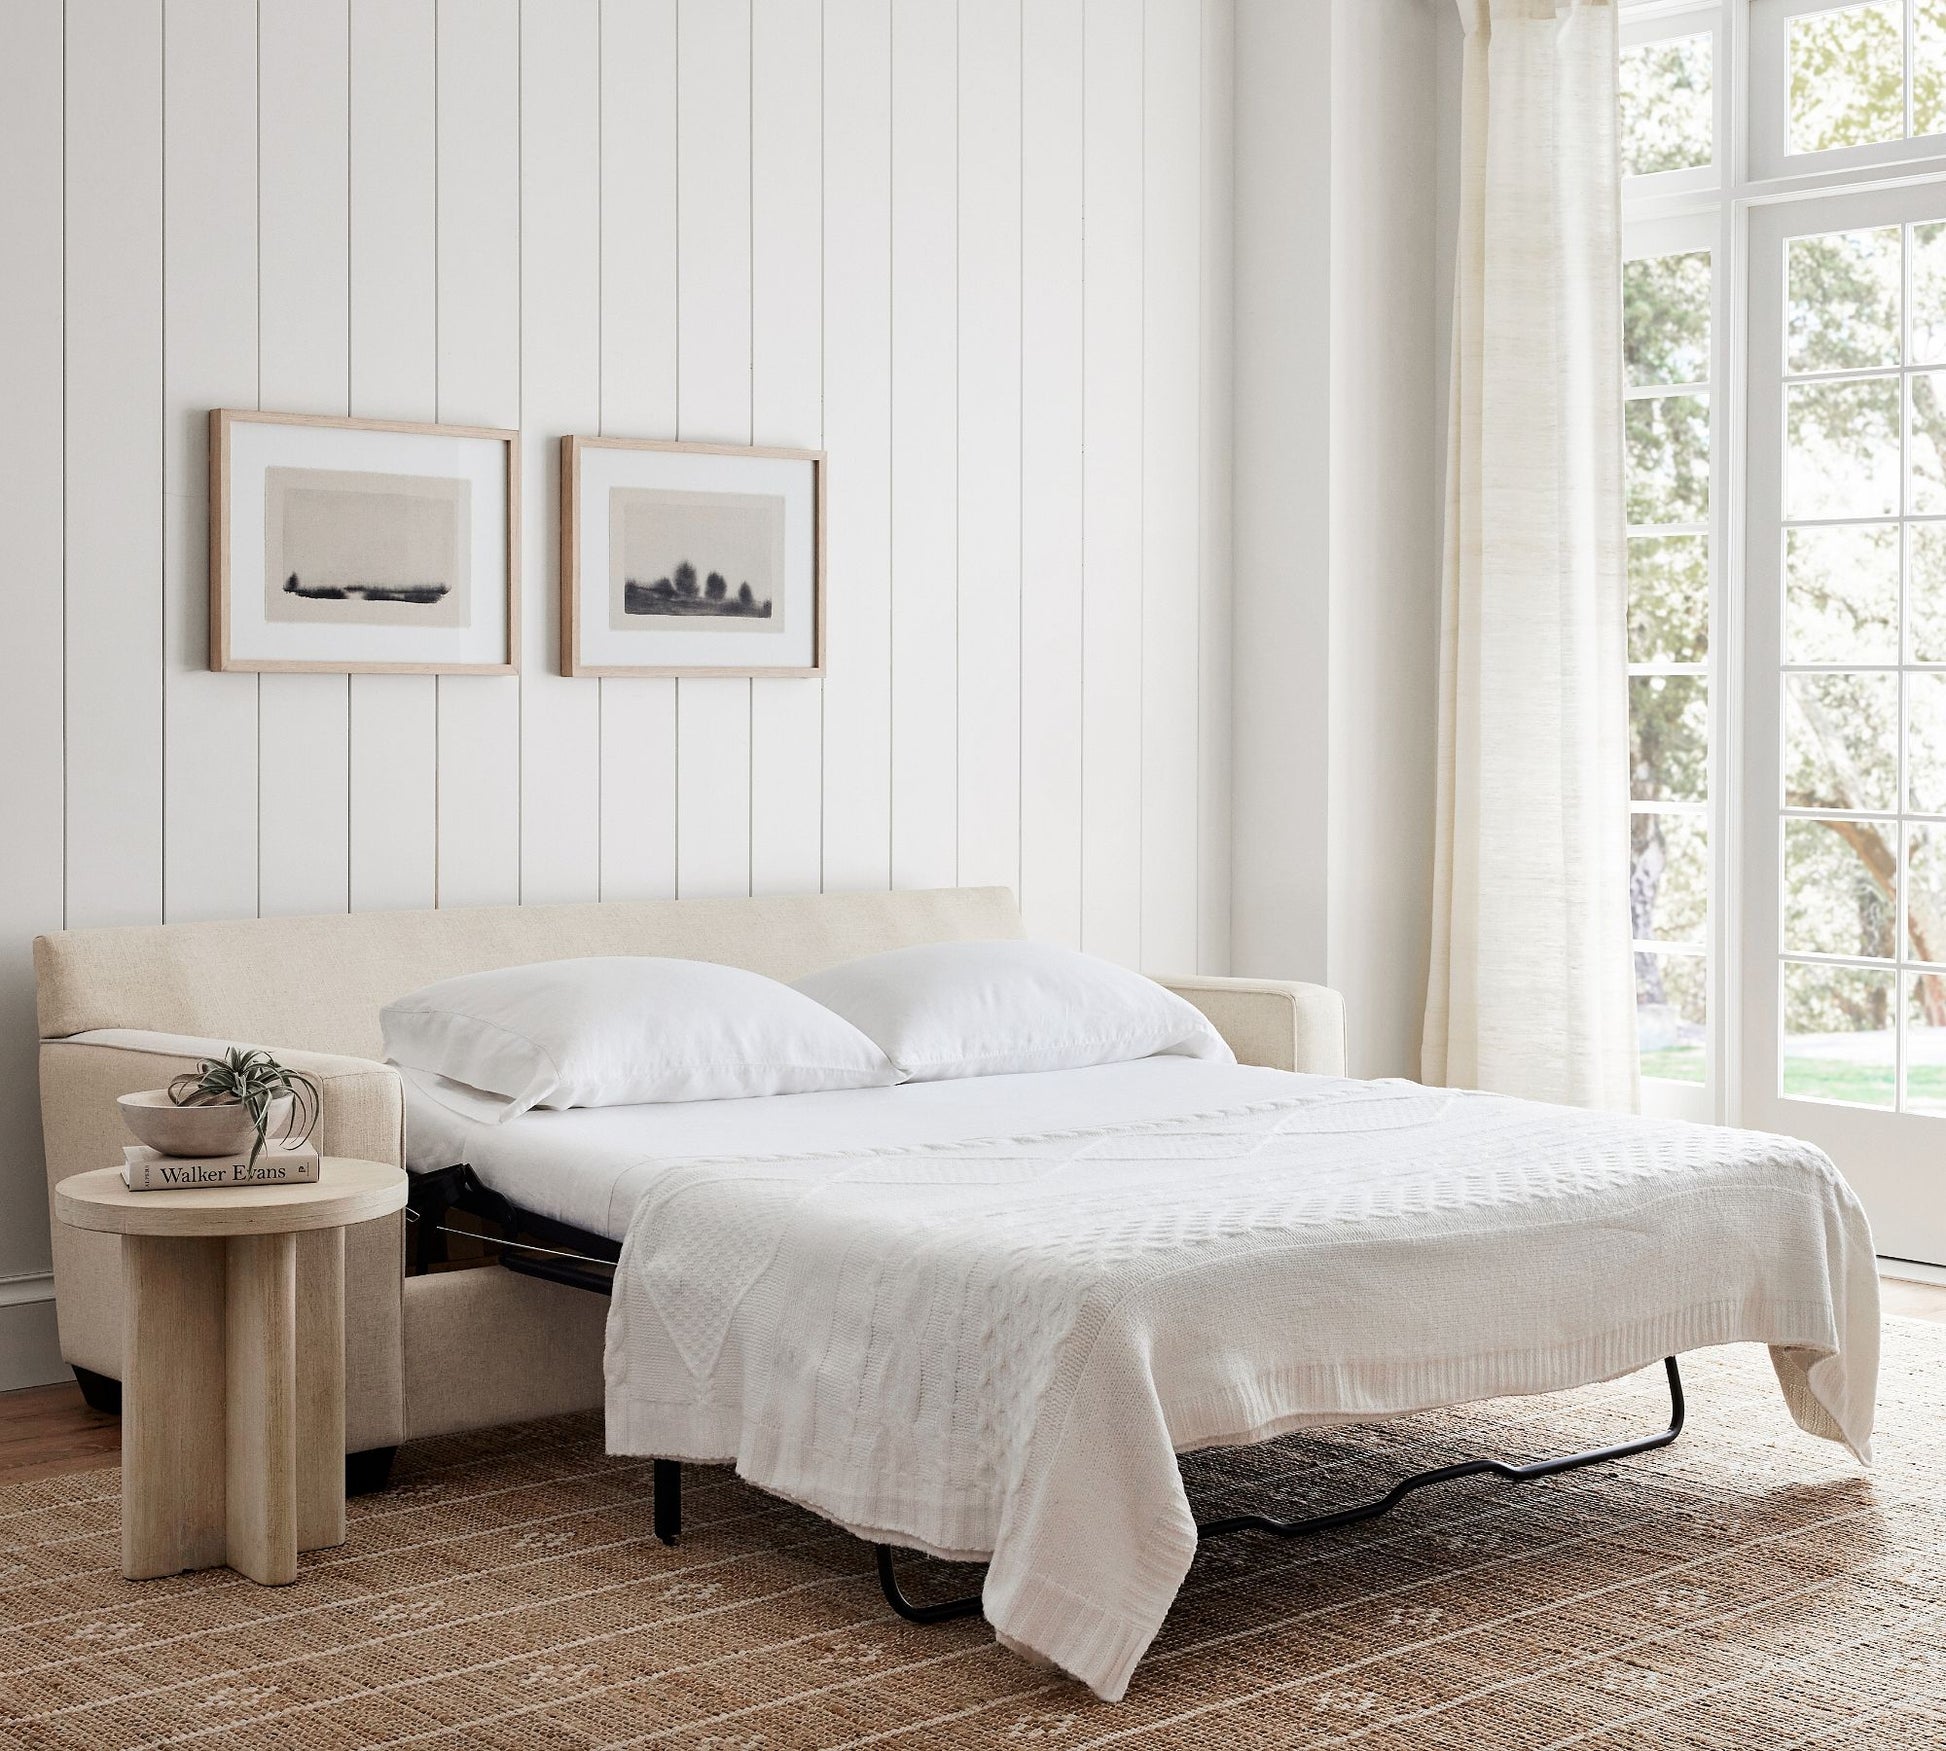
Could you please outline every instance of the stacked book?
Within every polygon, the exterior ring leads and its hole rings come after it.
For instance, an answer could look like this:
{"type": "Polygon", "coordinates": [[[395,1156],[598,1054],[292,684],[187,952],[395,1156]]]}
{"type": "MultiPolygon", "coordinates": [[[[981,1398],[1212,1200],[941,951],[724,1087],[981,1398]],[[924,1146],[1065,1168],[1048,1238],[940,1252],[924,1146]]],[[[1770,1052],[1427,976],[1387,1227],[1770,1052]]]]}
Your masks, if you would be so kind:
{"type": "Polygon", "coordinates": [[[267,1143],[252,1160],[249,1152],[213,1157],[172,1157],[142,1144],[125,1145],[123,1177],[130,1191],[310,1183],[320,1178],[320,1156],[312,1145],[301,1143],[267,1143]]]}

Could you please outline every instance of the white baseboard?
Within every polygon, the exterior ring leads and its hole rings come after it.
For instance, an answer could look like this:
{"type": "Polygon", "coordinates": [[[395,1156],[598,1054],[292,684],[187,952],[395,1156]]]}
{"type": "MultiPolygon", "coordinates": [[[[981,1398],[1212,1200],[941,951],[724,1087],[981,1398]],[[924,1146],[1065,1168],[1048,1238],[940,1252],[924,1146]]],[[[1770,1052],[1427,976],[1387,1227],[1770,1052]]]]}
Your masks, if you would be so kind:
{"type": "Polygon", "coordinates": [[[55,1313],[53,1282],[50,1272],[0,1279],[0,1392],[47,1384],[71,1377],[60,1353],[55,1313]]]}
{"type": "Polygon", "coordinates": [[[1930,1264],[1879,1256],[1879,1273],[1882,1277],[1941,1286],[1946,1286],[1946,1268],[1930,1264]]]}

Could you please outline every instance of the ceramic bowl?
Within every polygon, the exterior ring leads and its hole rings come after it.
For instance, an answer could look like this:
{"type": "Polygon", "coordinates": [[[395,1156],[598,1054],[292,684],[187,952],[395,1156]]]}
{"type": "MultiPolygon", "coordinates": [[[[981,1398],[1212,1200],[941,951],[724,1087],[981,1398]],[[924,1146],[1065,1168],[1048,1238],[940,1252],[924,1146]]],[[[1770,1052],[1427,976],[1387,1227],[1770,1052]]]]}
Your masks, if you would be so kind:
{"type": "MultiPolygon", "coordinates": [[[[249,1152],[255,1138],[255,1129],[246,1108],[234,1103],[203,1106],[175,1106],[165,1088],[122,1095],[117,1102],[129,1131],[142,1143],[165,1155],[179,1157],[216,1157],[249,1152]]],[[[291,1099],[287,1095],[272,1105],[268,1130],[272,1140],[282,1136],[291,1122],[291,1099]]]]}

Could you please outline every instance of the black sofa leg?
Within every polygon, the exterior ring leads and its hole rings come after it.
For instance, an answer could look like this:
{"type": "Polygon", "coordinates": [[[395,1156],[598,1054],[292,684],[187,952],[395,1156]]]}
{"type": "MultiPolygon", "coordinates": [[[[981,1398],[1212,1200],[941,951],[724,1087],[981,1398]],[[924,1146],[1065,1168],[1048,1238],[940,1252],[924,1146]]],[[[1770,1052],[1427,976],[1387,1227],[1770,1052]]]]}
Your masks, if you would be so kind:
{"type": "Polygon", "coordinates": [[[680,1460],[655,1459],[653,1463],[653,1530],[657,1540],[672,1547],[679,1541],[681,1527],[681,1502],[682,1468],[680,1460]]]}
{"type": "MultiPolygon", "coordinates": [[[[352,1496],[375,1492],[386,1487],[397,1450],[395,1445],[347,1454],[345,1460],[346,1495],[352,1496]]],[[[72,1371],[85,1402],[90,1409],[100,1414],[120,1416],[122,1408],[122,1384],[118,1380],[78,1366],[73,1366],[72,1371]]]]}
{"type": "Polygon", "coordinates": [[[397,1450],[395,1445],[346,1454],[345,1460],[346,1496],[355,1496],[375,1492],[386,1487],[397,1450]]]}
{"type": "Polygon", "coordinates": [[[74,1365],[72,1371],[87,1406],[98,1413],[119,1416],[122,1408],[122,1387],[118,1380],[74,1365]]]}

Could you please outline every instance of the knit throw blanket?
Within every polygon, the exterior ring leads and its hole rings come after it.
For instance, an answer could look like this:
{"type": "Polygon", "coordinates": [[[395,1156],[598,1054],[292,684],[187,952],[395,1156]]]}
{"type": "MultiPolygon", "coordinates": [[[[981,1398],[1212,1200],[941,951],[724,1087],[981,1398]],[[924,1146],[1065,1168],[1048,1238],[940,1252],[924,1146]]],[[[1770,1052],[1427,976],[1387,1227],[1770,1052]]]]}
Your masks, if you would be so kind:
{"type": "Polygon", "coordinates": [[[1305,1077],[1287,1101],[1100,1130],[805,1158],[694,1161],[671,1169],[639,1204],[622,1251],[606,1340],[607,1433],[612,1452],[718,1462],[864,1536],[955,1557],[991,1557],[982,1603],[1003,1642],[1059,1665],[1109,1700],[1120,1698],[1186,1573],[1197,1539],[1174,1455],[1199,1446],[1256,1442],[1304,1424],[1376,1419],[1483,1397],[1564,1389],[1633,1370],[1674,1352],[1737,1340],[1768,1343],[1788,1408],[1802,1427],[1868,1458],[1877,1362],[1877,1282],[1870,1235],[1858,1204],[1825,1155],[1786,1138],[1391,1084],[1305,1077]]]}

